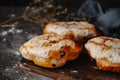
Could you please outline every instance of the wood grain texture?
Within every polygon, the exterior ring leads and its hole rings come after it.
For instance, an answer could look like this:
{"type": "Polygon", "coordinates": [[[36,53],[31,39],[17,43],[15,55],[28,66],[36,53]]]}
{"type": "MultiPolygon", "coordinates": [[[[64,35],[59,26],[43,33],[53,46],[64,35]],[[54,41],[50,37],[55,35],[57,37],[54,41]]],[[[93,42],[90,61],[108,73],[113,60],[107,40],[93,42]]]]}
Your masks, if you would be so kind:
{"type": "Polygon", "coordinates": [[[34,64],[34,63],[25,59],[22,59],[20,65],[20,67],[26,70],[40,74],[45,76],[59,80],[75,80],[73,79],[78,80],[116,80],[120,79],[120,74],[118,73],[108,72],[100,70],[97,68],[95,62],[89,59],[91,58],[87,57],[89,56],[87,55],[83,52],[83,56],[82,54],[78,59],[71,62],[69,62],[65,65],[62,67],[53,69],[43,68],[34,64]]]}

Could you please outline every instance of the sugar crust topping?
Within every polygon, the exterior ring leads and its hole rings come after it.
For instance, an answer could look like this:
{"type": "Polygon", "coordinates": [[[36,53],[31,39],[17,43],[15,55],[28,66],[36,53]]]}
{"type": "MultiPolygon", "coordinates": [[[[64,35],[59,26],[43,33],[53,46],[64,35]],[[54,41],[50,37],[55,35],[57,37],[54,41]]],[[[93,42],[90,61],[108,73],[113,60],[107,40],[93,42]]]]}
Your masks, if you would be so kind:
{"type": "Polygon", "coordinates": [[[60,35],[64,35],[70,32],[70,31],[74,33],[75,37],[75,38],[82,37],[90,35],[96,36],[97,34],[95,28],[92,24],[85,22],[76,22],[72,21],[74,22],[57,22],[51,23],[46,26],[47,27],[47,31],[50,32],[54,32],[60,35]]]}
{"type": "Polygon", "coordinates": [[[120,63],[120,40],[115,38],[101,37],[98,37],[94,38],[88,41],[85,45],[86,49],[88,49],[89,52],[90,50],[90,55],[94,58],[98,60],[103,59],[101,58],[106,58],[110,61],[114,63],[120,63]]]}
{"type": "Polygon", "coordinates": [[[44,58],[48,58],[50,56],[48,54],[50,50],[57,50],[55,51],[62,49],[60,48],[66,45],[71,46],[73,48],[75,48],[75,44],[72,40],[68,39],[63,39],[63,37],[62,36],[58,36],[50,34],[43,34],[45,35],[38,36],[33,38],[24,44],[23,46],[26,46],[26,49],[22,49],[22,51],[20,52],[26,53],[26,50],[28,54],[29,53],[36,56],[40,56],[44,58]]]}

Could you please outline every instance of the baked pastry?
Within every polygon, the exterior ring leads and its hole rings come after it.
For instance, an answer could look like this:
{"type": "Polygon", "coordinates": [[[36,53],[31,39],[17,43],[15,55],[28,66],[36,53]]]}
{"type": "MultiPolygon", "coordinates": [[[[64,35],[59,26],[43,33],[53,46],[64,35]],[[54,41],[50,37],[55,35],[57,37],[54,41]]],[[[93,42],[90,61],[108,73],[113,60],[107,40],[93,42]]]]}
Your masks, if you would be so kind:
{"type": "Polygon", "coordinates": [[[23,44],[20,48],[20,52],[23,57],[28,60],[31,60],[37,65],[48,68],[56,68],[64,65],[67,61],[68,60],[73,60],[77,58],[82,50],[82,46],[75,41],[75,40],[70,37],[72,36],[68,37],[64,36],[55,34],[43,34],[39,36],[37,36],[35,37],[23,44]]]}
{"type": "Polygon", "coordinates": [[[54,22],[47,24],[44,28],[44,33],[57,33],[59,35],[73,35],[76,40],[82,43],[86,41],[88,39],[92,37],[94,37],[100,35],[100,33],[95,27],[95,26],[87,22],[81,22],[83,21],[79,22],[75,22],[73,21],[71,22],[54,22]]]}
{"type": "Polygon", "coordinates": [[[120,39],[113,38],[107,37],[95,37],[97,38],[93,38],[89,40],[88,41],[85,45],[85,47],[87,50],[89,54],[92,58],[96,60],[96,63],[99,69],[105,70],[107,71],[120,72],[120,39]]]}

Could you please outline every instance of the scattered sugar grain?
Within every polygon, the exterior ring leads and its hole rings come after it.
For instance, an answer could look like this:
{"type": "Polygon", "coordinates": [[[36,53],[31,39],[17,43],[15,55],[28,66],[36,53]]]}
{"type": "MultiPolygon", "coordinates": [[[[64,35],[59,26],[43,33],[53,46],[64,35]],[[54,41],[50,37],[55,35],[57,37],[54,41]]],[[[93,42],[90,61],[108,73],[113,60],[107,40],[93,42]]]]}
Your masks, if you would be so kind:
{"type": "Polygon", "coordinates": [[[19,73],[19,71],[14,72],[17,73],[19,73]]]}
{"type": "Polygon", "coordinates": [[[6,31],[4,31],[0,33],[1,36],[5,36],[9,33],[6,31]]]}
{"type": "Polygon", "coordinates": [[[36,34],[28,34],[27,38],[30,39],[38,35],[36,34]]]}
{"type": "Polygon", "coordinates": [[[16,15],[15,14],[11,14],[10,17],[15,17],[16,15]]]}
{"type": "Polygon", "coordinates": [[[78,73],[78,71],[77,70],[74,70],[70,71],[70,73],[78,73]]]}
{"type": "Polygon", "coordinates": [[[3,42],[7,41],[6,40],[6,38],[3,38],[3,42]]]}
{"type": "Polygon", "coordinates": [[[9,71],[9,69],[7,68],[4,70],[9,71]]]}
{"type": "Polygon", "coordinates": [[[98,69],[98,67],[93,67],[94,69],[98,69]]]}
{"type": "Polygon", "coordinates": [[[22,30],[16,29],[18,30],[15,32],[20,33],[24,31],[22,30]]]}
{"type": "Polygon", "coordinates": [[[17,51],[16,50],[15,54],[19,55],[21,54],[17,51]]]}
{"type": "Polygon", "coordinates": [[[64,74],[64,72],[61,72],[61,74],[64,74]]]}
{"type": "Polygon", "coordinates": [[[20,33],[24,31],[20,29],[17,29],[14,27],[11,28],[5,31],[2,31],[0,34],[1,36],[5,36],[9,33],[15,34],[13,33],[20,33]]]}
{"type": "Polygon", "coordinates": [[[27,77],[24,77],[24,80],[27,80],[27,77]]]}
{"type": "Polygon", "coordinates": [[[16,64],[12,67],[15,68],[19,65],[16,64]]]}

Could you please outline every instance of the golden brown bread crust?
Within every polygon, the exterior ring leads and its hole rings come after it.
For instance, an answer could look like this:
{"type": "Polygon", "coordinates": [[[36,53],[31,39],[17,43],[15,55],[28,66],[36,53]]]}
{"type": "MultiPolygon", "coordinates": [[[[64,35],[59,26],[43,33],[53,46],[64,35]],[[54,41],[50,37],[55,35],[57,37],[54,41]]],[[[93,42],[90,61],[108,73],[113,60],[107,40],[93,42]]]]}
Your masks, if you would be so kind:
{"type": "Polygon", "coordinates": [[[111,64],[111,65],[105,66],[102,61],[96,61],[96,63],[99,69],[101,69],[101,70],[105,70],[105,71],[120,72],[120,64],[114,64],[108,61],[106,61],[106,64],[111,64]],[[111,65],[113,65],[111,66],[111,65]]]}
{"type": "Polygon", "coordinates": [[[120,72],[120,40],[116,38],[106,37],[100,36],[102,37],[91,38],[93,39],[88,40],[88,41],[85,45],[86,50],[87,48],[88,53],[91,57],[92,58],[96,60],[96,63],[99,69],[109,71],[116,72],[120,72]]]}
{"type": "Polygon", "coordinates": [[[82,50],[82,46],[79,44],[72,38],[68,36],[64,36],[55,34],[42,34],[44,35],[37,36],[33,38],[25,43],[20,47],[20,52],[22,56],[26,59],[31,60],[37,65],[42,66],[40,67],[52,68],[56,68],[64,65],[67,61],[68,60],[73,60],[77,58],[82,50]]]}
{"type": "Polygon", "coordinates": [[[76,40],[82,43],[86,42],[86,40],[89,40],[87,39],[94,37],[102,35],[101,34],[101,33],[98,29],[97,30],[95,26],[87,22],[81,22],[83,21],[79,22],[75,22],[74,21],[70,22],[54,22],[50,23],[45,26],[43,31],[45,34],[48,33],[55,33],[59,35],[66,35],[64,36],[70,35],[74,37],[75,39],[76,40]]]}

